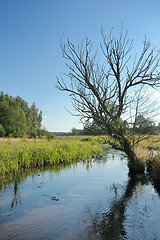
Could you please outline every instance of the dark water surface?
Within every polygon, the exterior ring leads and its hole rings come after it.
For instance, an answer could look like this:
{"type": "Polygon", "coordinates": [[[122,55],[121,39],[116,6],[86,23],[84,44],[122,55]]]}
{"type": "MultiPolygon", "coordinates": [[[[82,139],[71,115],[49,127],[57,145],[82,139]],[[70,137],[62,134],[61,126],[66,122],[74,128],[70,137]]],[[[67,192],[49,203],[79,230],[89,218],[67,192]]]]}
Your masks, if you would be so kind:
{"type": "Polygon", "coordinates": [[[127,159],[123,153],[109,149],[103,158],[87,164],[81,163],[55,171],[55,169],[33,173],[24,180],[13,183],[0,190],[0,239],[54,239],[58,240],[65,239],[85,239],[106,239],[110,240],[125,239],[152,239],[160,239],[160,198],[158,193],[150,183],[142,185],[136,177],[128,176],[127,159]]]}

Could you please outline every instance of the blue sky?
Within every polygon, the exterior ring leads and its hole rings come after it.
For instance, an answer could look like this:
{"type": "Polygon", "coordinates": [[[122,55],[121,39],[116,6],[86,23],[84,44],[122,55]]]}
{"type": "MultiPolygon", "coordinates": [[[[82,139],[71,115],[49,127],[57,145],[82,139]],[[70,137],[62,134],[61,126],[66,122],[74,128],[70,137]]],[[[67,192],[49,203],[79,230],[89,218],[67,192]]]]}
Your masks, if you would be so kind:
{"type": "Polygon", "coordinates": [[[43,125],[47,130],[54,131],[70,131],[72,127],[82,128],[78,118],[70,115],[66,110],[64,106],[72,110],[71,101],[67,94],[59,91],[55,87],[56,77],[66,70],[60,47],[60,39],[62,38],[64,42],[67,37],[76,44],[80,43],[83,38],[87,37],[93,41],[95,47],[98,47],[101,40],[100,30],[102,25],[106,33],[109,33],[111,28],[113,27],[115,35],[119,33],[123,21],[124,29],[129,31],[129,37],[133,38],[135,51],[140,52],[145,34],[152,44],[160,48],[160,0],[136,0],[132,1],[124,0],[32,0],[0,0],[0,90],[15,97],[18,95],[28,102],[30,106],[34,102],[39,109],[43,111],[43,125]]]}

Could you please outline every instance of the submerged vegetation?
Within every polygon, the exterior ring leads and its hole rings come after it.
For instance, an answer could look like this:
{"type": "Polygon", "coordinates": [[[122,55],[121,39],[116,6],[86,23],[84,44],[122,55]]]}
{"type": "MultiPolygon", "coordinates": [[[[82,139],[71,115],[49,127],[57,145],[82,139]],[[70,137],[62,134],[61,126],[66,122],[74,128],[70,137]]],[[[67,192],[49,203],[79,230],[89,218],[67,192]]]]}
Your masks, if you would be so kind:
{"type": "Polygon", "coordinates": [[[22,170],[26,169],[35,168],[39,168],[47,166],[53,166],[61,164],[67,164],[74,163],[78,161],[92,158],[93,154],[93,151],[99,152],[100,148],[94,145],[102,142],[102,139],[95,137],[90,138],[90,141],[86,142],[87,141],[83,142],[83,138],[66,138],[61,138],[50,141],[37,139],[36,141],[29,139],[1,139],[0,144],[0,181],[4,181],[7,179],[11,179],[20,174],[22,170]]]}

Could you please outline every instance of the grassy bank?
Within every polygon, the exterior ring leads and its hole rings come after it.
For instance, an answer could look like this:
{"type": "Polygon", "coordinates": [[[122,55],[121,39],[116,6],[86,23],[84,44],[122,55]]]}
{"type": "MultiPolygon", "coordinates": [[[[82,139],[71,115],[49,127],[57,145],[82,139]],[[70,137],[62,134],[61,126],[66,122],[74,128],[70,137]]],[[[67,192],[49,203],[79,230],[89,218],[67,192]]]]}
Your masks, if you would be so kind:
{"type": "MultiPolygon", "coordinates": [[[[12,179],[13,177],[26,169],[28,170],[33,168],[38,169],[47,166],[51,166],[68,165],[83,160],[90,159],[92,156],[94,151],[98,152],[101,148],[93,146],[104,142],[104,138],[87,136],[85,137],[76,136],[74,137],[57,137],[49,142],[47,139],[14,139],[0,138],[0,181],[4,181],[7,179],[12,179]]],[[[146,163],[151,175],[155,180],[160,182],[160,135],[156,135],[140,142],[138,146],[135,147],[135,151],[139,159],[139,164],[143,165],[146,163]],[[157,155],[151,155],[155,150],[157,155]]],[[[106,141],[108,137],[105,136],[106,141]]]]}
{"type": "Polygon", "coordinates": [[[22,170],[20,169],[40,168],[44,166],[50,166],[64,164],[68,164],[76,162],[81,160],[85,160],[91,158],[93,154],[93,150],[98,151],[101,149],[93,145],[103,141],[99,138],[94,137],[86,138],[71,137],[63,138],[62,137],[49,141],[44,139],[40,140],[40,139],[35,140],[21,139],[0,139],[0,181],[3,181],[8,178],[10,179],[20,172],[22,170]]]}
{"type": "Polygon", "coordinates": [[[150,137],[142,141],[138,144],[139,145],[135,147],[135,151],[138,157],[142,159],[146,159],[147,156],[148,158],[150,154],[155,151],[158,153],[160,152],[160,135],[156,135],[151,137],[150,137]]]}
{"type": "Polygon", "coordinates": [[[141,161],[146,164],[147,170],[151,178],[154,183],[155,184],[159,186],[160,182],[160,135],[156,135],[151,137],[150,137],[145,140],[142,141],[135,149],[135,151],[137,155],[140,160],[141,161]]]}

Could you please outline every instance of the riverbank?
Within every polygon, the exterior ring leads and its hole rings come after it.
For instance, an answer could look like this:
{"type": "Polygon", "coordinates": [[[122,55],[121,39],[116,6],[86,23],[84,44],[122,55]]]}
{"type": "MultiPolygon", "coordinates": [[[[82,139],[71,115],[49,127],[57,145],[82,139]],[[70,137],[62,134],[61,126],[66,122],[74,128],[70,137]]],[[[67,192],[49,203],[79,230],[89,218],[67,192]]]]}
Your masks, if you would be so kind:
{"type": "MultiPolygon", "coordinates": [[[[10,181],[16,175],[23,169],[39,168],[49,166],[64,164],[71,164],[79,161],[88,159],[92,158],[94,152],[100,151],[100,148],[94,145],[102,144],[111,139],[107,136],[100,137],[82,136],[69,136],[65,137],[59,136],[49,141],[46,139],[37,139],[0,138],[0,181],[10,181]]],[[[134,149],[139,159],[140,164],[144,165],[146,164],[147,168],[155,180],[160,182],[159,175],[160,177],[160,135],[155,135],[144,140],[137,145],[134,149]],[[154,154],[156,150],[156,155],[154,154]]]]}
{"type": "Polygon", "coordinates": [[[89,159],[93,156],[93,152],[99,152],[100,148],[94,145],[103,142],[100,138],[96,137],[82,138],[72,137],[62,138],[63,137],[48,141],[45,139],[38,139],[34,140],[28,139],[0,139],[0,181],[11,180],[16,175],[20,173],[21,169],[40,168],[46,166],[50,166],[62,164],[71,164],[78,161],[83,160],[89,159]]]}
{"type": "Polygon", "coordinates": [[[143,140],[135,149],[135,151],[139,159],[145,164],[146,164],[147,173],[148,173],[151,179],[154,183],[154,184],[159,186],[160,182],[160,135],[156,135],[143,140]]]}

